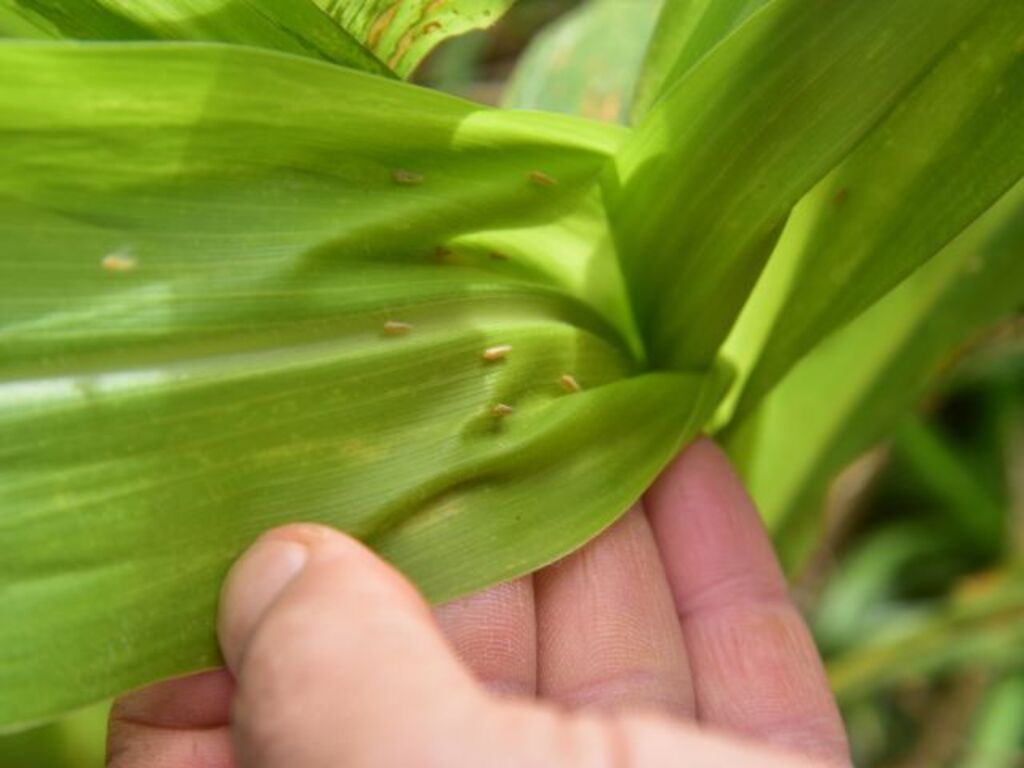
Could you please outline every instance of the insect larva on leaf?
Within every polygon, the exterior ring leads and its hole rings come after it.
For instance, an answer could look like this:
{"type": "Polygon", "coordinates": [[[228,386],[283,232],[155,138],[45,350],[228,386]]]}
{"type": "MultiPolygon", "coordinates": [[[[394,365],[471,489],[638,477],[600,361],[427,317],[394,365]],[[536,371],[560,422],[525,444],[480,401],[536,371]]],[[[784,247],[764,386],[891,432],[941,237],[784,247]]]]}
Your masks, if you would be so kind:
{"type": "Polygon", "coordinates": [[[529,177],[529,181],[536,186],[543,187],[552,187],[558,184],[556,179],[549,175],[539,170],[530,171],[529,177]]]}
{"type": "Polygon", "coordinates": [[[395,169],[391,174],[393,181],[397,184],[403,186],[420,186],[424,181],[424,176],[420,174],[406,170],[400,169],[395,169]]]}
{"type": "Polygon", "coordinates": [[[576,378],[570,374],[565,374],[560,377],[559,382],[564,390],[570,393],[576,393],[582,391],[582,387],[576,378]]]}
{"type": "Polygon", "coordinates": [[[513,349],[512,345],[497,345],[486,349],[485,349],[482,356],[485,361],[494,362],[506,359],[513,349]]]}
{"type": "Polygon", "coordinates": [[[124,273],[134,271],[138,266],[138,260],[123,252],[117,252],[105,256],[101,261],[101,265],[104,270],[111,273],[124,273]]]}
{"type": "Polygon", "coordinates": [[[508,404],[501,403],[497,404],[491,409],[494,416],[500,419],[510,415],[514,412],[514,408],[508,404]]]}
{"type": "Polygon", "coordinates": [[[388,321],[384,324],[383,329],[384,333],[389,336],[400,336],[407,335],[413,328],[412,324],[396,321],[388,321]]]}

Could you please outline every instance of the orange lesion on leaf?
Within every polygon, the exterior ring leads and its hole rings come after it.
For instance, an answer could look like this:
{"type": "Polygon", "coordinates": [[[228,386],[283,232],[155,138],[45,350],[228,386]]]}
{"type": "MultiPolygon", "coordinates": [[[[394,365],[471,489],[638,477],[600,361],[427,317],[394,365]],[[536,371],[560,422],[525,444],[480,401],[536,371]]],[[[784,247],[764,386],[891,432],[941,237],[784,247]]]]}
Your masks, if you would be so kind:
{"type": "Polygon", "coordinates": [[[367,40],[368,45],[372,50],[377,50],[384,34],[395,18],[400,4],[397,2],[391,6],[380,14],[370,27],[367,40]]]}
{"type": "Polygon", "coordinates": [[[400,38],[396,47],[388,62],[389,68],[397,70],[402,61],[406,56],[418,37],[422,38],[439,31],[443,28],[441,22],[430,18],[444,9],[449,0],[433,0],[423,7],[418,20],[400,38]]]}
{"type": "Polygon", "coordinates": [[[387,63],[392,70],[397,70],[398,66],[411,47],[416,35],[416,28],[414,27],[406,31],[400,39],[395,51],[387,63]]]}

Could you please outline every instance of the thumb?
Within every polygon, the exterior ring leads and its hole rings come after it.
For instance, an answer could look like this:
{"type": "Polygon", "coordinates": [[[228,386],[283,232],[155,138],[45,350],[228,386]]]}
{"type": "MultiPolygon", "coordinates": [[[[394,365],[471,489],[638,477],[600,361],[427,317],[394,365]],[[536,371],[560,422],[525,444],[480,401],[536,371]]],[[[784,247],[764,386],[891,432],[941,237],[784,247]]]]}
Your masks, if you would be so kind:
{"type": "Polygon", "coordinates": [[[453,656],[421,597],[403,577],[356,541],[325,527],[303,525],[281,528],[262,537],[233,568],[223,588],[218,629],[223,654],[238,683],[233,718],[235,749],[241,765],[263,768],[333,765],[419,765],[424,752],[440,757],[454,745],[442,734],[466,733],[466,724],[479,717],[484,695],[453,656]]]}

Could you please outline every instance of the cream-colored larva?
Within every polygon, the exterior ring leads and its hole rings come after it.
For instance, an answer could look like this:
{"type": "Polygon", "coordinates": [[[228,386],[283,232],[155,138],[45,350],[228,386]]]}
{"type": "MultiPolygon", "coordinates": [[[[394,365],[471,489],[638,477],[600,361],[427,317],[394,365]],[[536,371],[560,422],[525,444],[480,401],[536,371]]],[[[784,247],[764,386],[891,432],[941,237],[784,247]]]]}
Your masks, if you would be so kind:
{"type": "Polygon", "coordinates": [[[383,325],[383,330],[386,335],[393,336],[400,336],[408,334],[413,328],[412,324],[396,321],[388,321],[383,325]]]}
{"type": "Polygon", "coordinates": [[[101,266],[105,271],[113,273],[122,273],[134,271],[138,266],[138,261],[133,257],[124,253],[113,253],[104,257],[101,261],[101,266]]]}
{"type": "Polygon", "coordinates": [[[565,374],[560,377],[559,381],[564,390],[570,393],[576,393],[582,391],[582,387],[577,379],[572,374],[565,374]]]}
{"type": "Polygon", "coordinates": [[[514,413],[514,408],[507,404],[499,403],[492,407],[492,414],[498,418],[503,418],[514,413]]]}
{"type": "Polygon", "coordinates": [[[543,187],[553,187],[558,183],[556,179],[549,175],[539,170],[530,171],[529,179],[532,184],[543,187]]]}
{"type": "Polygon", "coordinates": [[[512,345],[497,345],[484,350],[482,356],[485,361],[494,362],[506,359],[513,349],[512,345]]]}
{"type": "Polygon", "coordinates": [[[393,181],[397,184],[403,186],[420,186],[424,181],[424,176],[420,174],[406,170],[400,169],[395,169],[391,174],[393,181]]]}

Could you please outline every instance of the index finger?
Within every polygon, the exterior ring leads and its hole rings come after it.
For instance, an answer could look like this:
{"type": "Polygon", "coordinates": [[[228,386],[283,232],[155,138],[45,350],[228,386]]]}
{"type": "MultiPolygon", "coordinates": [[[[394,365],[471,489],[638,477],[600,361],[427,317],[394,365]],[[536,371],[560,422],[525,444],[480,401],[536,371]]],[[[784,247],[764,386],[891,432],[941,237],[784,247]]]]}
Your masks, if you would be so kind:
{"type": "Polygon", "coordinates": [[[186,765],[196,768],[234,768],[228,724],[234,683],[227,670],[216,670],[158,683],[126,695],[116,701],[110,713],[107,744],[107,765],[111,768],[179,768],[186,765]]]}
{"type": "Polygon", "coordinates": [[[841,720],[810,632],[788,596],[787,585],[759,516],[724,454],[712,441],[703,438],[691,446],[664,472],[644,500],[658,542],[691,662],[699,722],[776,744],[840,764],[849,764],[849,752],[841,720]]]}

